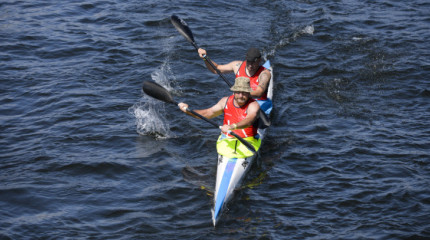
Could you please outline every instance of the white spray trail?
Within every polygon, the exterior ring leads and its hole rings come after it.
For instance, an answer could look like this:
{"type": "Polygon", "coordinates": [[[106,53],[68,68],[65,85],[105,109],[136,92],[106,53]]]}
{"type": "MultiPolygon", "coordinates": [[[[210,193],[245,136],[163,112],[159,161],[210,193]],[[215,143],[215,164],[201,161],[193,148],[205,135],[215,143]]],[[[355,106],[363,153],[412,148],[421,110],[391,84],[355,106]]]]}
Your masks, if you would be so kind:
{"type": "Polygon", "coordinates": [[[266,53],[266,58],[268,58],[270,56],[275,56],[276,50],[285,46],[292,42],[296,41],[297,39],[303,35],[313,35],[314,31],[314,27],[313,25],[309,25],[295,32],[294,32],[292,36],[287,36],[283,38],[282,37],[272,50],[268,51],[267,55],[266,53]]]}

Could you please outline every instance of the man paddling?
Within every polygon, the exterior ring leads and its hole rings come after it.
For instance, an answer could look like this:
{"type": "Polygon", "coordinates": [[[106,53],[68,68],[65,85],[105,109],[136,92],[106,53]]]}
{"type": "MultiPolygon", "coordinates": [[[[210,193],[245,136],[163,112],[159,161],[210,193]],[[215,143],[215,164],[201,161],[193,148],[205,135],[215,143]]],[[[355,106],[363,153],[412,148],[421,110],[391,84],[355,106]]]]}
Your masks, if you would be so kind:
{"type": "MultiPolygon", "coordinates": [[[[251,98],[251,94],[252,90],[250,86],[250,79],[245,77],[239,77],[235,79],[235,84],[229,89],[234,92],[233,95],[224,97],[216,104],[210,108],[198,110],[193,110],[197,113],[209,119],[216,117],[224,113],[224,117],[223,126],[221,127],[221,131],[226,134],[226,137],[232,137],[226,132],[232,131],[241,137],[246,138],[250,137],[255,138],[257,135],[257,128],[254,123],[257,118],[257,114],[260,108],[259,104],[255,100],[251,98]]],[[[188,111],[188,104],[184,103],[179,103],[178,105],[181,110],[191,116],[198,118],[188,111]]]]}
{"type": "MultiPolygon", "coordinates": [[[[269,70],[262,66],[260,66],[261,60],[261,54],[258,48],[251,47],[247,52],[245,61],[237,60],[223,65],[219,65],[212,61],[213,65],[222,73],[229,73],[231,72],[235,73],[236,77],[246,77],[250,78],[250,85],[252,89],[251,93],[251,97],[257,100],[262,110],[268,115],[269,115],[272,109],[272,101],[267,98],[267,92],[268,88],[271,78],[271,74],[269,70]]],[[[202,48],[198,49],[199,56],[205,60],[205,56],[207,55],[207,51],[202,48]]],[[[213,73],[217,74],[216,70],[212,68],[211,64],[207,61],[205,61],[206,67],[213,73]]]]}

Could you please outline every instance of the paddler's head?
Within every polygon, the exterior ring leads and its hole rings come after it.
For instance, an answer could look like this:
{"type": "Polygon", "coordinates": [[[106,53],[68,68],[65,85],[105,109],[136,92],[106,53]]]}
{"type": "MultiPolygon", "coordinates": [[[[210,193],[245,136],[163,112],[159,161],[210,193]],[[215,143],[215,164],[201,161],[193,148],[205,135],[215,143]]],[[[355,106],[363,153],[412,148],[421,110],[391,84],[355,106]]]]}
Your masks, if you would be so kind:
{"type": "Polygon", "coordinates": [[[246,77],[239,77],[235,79],[235,84],[229,89],[234,92],[234,98],[238,105],[242,106],[246,104],[250,98],[250,94],[252,90],[250,86],[250,79],[246,77]]]}
{"type": "Polygon", "coordinates": [[[253,75],[258,69],[260,65],[261,59],[261,54],[259,49],[254,47],[252,47],[248,49],[246,56],[246,67],[248,71],[249,74],[253,75]]]}

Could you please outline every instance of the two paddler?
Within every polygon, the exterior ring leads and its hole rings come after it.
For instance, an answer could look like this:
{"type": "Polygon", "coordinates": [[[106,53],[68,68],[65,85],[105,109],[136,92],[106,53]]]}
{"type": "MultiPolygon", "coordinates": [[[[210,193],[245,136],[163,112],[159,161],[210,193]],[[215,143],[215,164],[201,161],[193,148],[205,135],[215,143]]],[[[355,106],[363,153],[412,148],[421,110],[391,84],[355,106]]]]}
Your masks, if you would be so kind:
{"type": "MultiPolygon", "coordinates": [[[[265,112],[268,117],[272,109],[272,102],[267,96],[268,87],[271,80],[271,72],[263,66],[260,66],[261,62],[261,54],[259,49],[254,47],[250,47],[247,52],[245,60],[235,60],[229,63],[225,64],[217,64],[211,60],[212,63],[217,69],[220,73],[234,73],[236,78],[239,77],[246,77],[250,79],[250,85],[252,89],[251,93],[251,97],[257,100],[259,104],[261,109],[265,112]]],[[[205,60],[205,64],[208,70],[216,74],[217,72],[205,58],[207,52],[204,48],[199,48],[198,51],[200,57],[205,60]]]]}

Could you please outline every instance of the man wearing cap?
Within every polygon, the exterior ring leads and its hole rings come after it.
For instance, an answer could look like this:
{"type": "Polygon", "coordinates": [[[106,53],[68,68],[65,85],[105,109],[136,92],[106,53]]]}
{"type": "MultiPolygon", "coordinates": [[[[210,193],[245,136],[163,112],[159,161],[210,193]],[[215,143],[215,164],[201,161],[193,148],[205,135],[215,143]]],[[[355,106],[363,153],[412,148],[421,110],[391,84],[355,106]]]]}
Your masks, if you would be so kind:
{"type": "MultiPolygon", "coordinates": [[[[257,100],[261,108],[267,115],[271,113],[272,107],[272,102],[267,96],[267,91],[271,78],[271,74],[269,70],[262,66],[260,66],[261,60],[261,54],[258,48],[250,47],[247,52],[245,61],[237,60],[223,65],[219,65],[212,61],[215,67],[222,73],[235,73],[236,77],[248,77],[250,80],[250,85],[252,89],[251,97],[257,100]]],[[[198,50],[199,56],[205,60],[204,58],[207,54],[206,49],[199,48],[198,50]]],[[[214,70],[206,60],[205,63],[206,67],[213,73],[217,73],[215,69],[214,70]]]]}
{"type": "MultiPolygon", "coordinates": [[[[215,105],[207,109],[195,110],[194,111],[203,116],[210,119],[218,116],[224,113],[224,120],[221,129],[222,133],[226,133],[229,131],[233,131],[242,138],[253,137],[257,136],[257,127],[253,125],[257,118],[257,114],[260,108],[259,104],[255,100],[250,97],[251,95],[250,79],[245,77],[239,77],[235,79],[235,84],[229,89],[234,92],[233,95],[224,97],[215,105]]],[[[179,103],[178,105],[181,110],[191,116],[198,118],[187,111],[189,105],[185,103],[179,103]]],[[[228,135],[228,133],[226,137],[232,137],[228,135]]]]}

